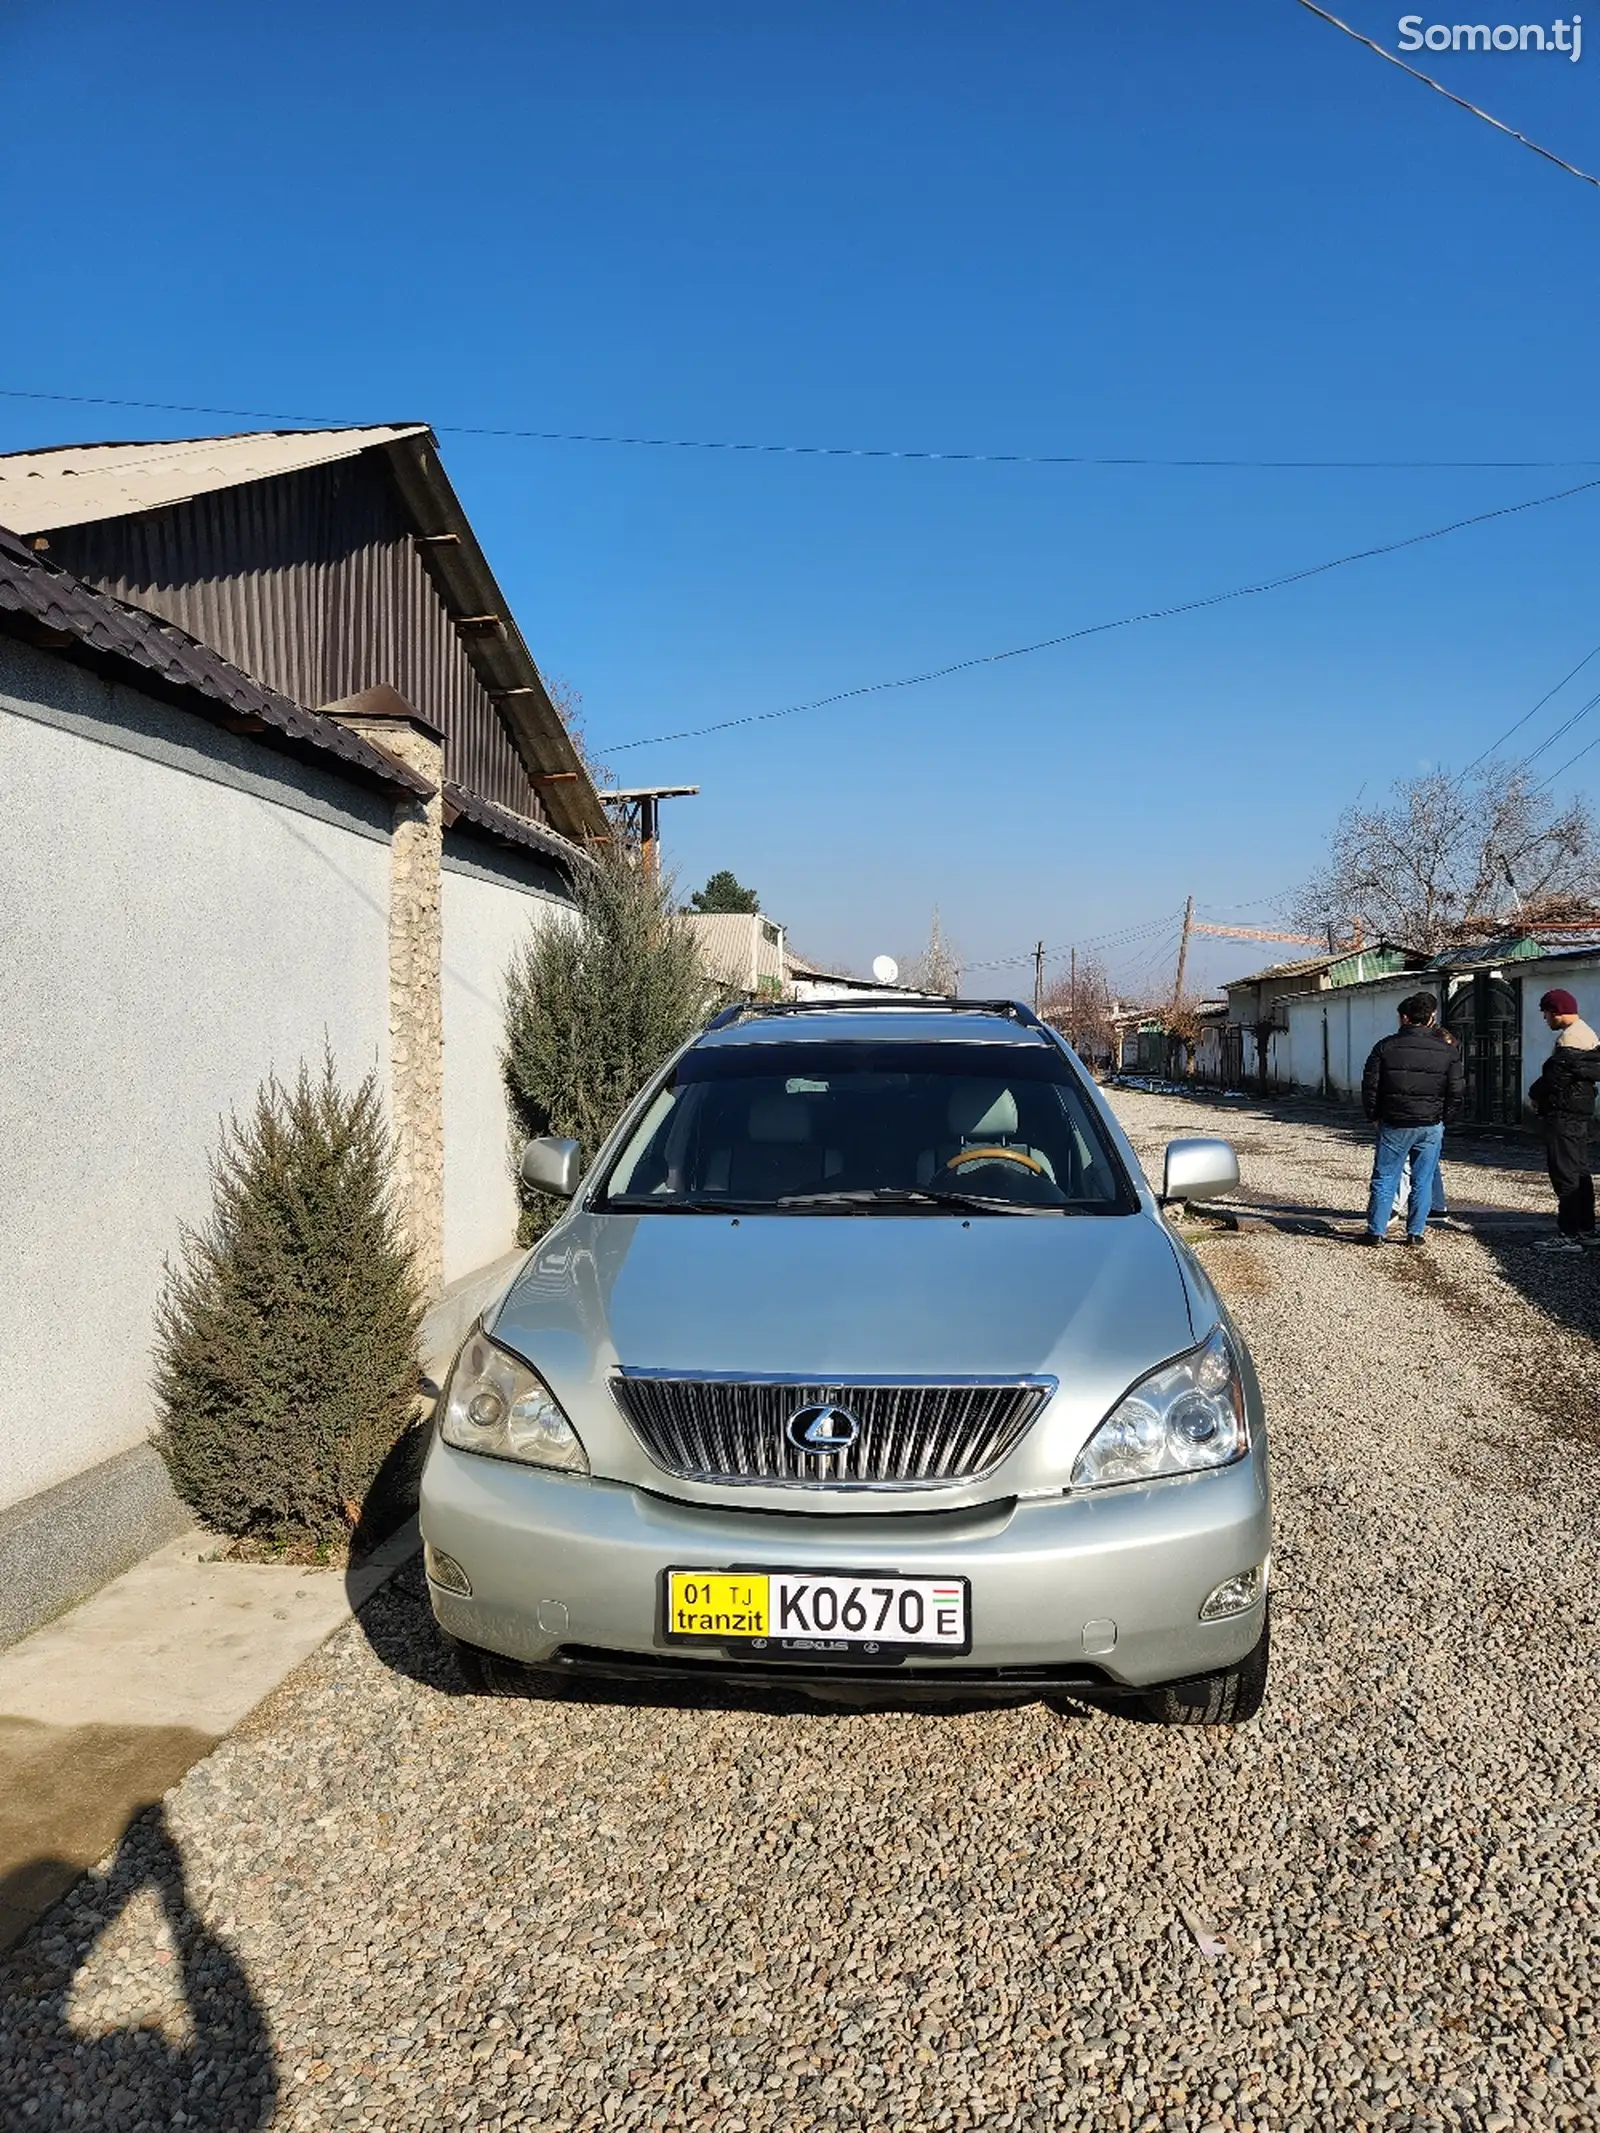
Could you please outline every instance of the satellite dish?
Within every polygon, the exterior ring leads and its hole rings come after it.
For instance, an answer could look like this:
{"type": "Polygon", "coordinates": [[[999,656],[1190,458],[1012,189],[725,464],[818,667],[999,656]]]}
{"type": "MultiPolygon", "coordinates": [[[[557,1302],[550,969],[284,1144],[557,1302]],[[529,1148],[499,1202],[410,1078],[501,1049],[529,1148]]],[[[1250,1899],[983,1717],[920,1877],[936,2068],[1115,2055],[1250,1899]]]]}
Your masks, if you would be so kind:
{"type": "Polygon", "coordinates": [[[886,955],[880,955],[874,959],[872,967],[873,976],[880,984],[893,985],[899,978],[899,966],[893,957],[886,955]]]}

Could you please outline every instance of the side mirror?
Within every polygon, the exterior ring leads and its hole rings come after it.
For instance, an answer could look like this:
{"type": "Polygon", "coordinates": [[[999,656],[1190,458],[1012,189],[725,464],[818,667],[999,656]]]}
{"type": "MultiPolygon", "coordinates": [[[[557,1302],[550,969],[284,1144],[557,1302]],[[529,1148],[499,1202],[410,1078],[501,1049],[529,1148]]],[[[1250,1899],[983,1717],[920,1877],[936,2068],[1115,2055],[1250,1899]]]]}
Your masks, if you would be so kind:
{"type": "Polygon", "coordinates": [[[1163,1188],[1160,1196],[1163,1202],[1203,1202],[1236,1188],[1241,1180],[1237,1156],[1231,1144],[1220,1138],[1194,1138],[1172,1140],[1165,1151],[1163,1188]]]}
{"type": "Polygon", "coordinates": [[[570,1199],[576,1191],[581,1175],[581,1147],[576,1140],[547,1136],[530,1141],[523,1151],[520,1166],[521,1180],[532,1189],[563,1199],[570,1199]]]}

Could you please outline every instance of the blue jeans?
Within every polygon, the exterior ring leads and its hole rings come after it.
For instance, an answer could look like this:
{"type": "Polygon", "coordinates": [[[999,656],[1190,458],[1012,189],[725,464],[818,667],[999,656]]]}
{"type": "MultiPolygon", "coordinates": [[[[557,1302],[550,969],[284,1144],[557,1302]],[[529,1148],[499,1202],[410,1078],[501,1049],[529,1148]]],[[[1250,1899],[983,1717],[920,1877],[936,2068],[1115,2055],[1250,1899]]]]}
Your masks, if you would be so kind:
{"type": "Polygon", "coordinates": [[[1412,1169],[1407,1224],[1408,1235],[1423,1235],[1432,1203],[1443,1141],[1443,1124],[1424,1126],[1379,1126],[1373,1166],[1367,1218],[1368,1233],[1381,1239],[1393,1212],[1400,1180],[1408,1160],[1412,1169]]]}

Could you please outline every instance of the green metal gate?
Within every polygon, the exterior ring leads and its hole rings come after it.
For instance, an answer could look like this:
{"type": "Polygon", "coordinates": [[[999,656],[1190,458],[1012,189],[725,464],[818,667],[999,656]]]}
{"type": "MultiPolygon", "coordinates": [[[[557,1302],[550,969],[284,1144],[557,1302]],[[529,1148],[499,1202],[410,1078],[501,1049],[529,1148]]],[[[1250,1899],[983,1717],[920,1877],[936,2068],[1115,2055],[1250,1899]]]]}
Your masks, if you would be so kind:
{"type": "Polygon", "coordinates": [[[1446,1002],[1445,1027],[1461,1048],[1466,1080],[1465,1119],[1486,1124],[1516,1124],[1523,1114],[1521,1022],[1521,981],[1492,972],[1478,972],[1456,983],[1446,1002]]]}

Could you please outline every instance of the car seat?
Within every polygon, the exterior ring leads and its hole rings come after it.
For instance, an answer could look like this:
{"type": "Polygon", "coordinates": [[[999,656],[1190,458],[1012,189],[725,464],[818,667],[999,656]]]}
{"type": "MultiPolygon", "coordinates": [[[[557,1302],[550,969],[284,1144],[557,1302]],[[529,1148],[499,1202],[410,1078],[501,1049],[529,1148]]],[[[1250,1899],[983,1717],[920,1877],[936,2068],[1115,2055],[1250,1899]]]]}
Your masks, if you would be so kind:
{"type": "Polygon", "coordinates": [[[710,1156],[705,1169],[706,1190],[742,1199],[770,1200],[792,1193],[820,1189],[844,1167],[839,1151],[824,1146],[816,1139],[814,1106],[804,1098],[782,1095],[756,1098],[747,1107],[743,1135],[710,1156]]]}
{"type": "Polygon", "coordinates": [[[1019,1139],[1018,1109],[1014,1093],[1003,1083],[990,1080],[962,1079],[955,1084],[946,1104],[946,1121],[954,1138],[920,1153],[917,1164],[917,1182],[925,1186],[964,1149],[987,1144],[1011,1147],[1030,1157],[1053,1182],[1056,1174],[1046,1152],[1019,1139]]]}

